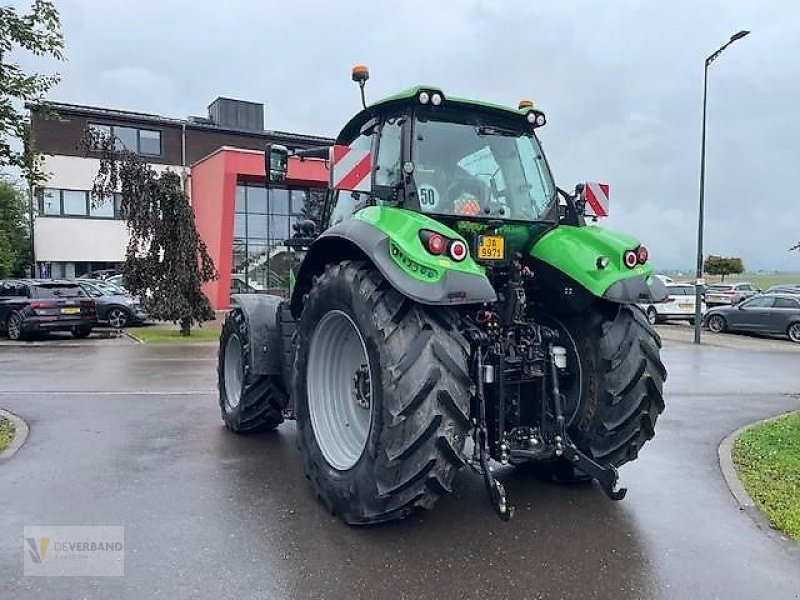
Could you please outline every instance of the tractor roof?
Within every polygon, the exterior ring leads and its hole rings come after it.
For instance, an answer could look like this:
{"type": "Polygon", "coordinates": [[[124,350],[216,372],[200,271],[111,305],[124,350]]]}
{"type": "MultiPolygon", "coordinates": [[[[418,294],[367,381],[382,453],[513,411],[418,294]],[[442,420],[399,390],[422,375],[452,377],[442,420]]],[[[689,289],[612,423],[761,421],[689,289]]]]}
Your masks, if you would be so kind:
{"type": "MultiPolygon", "coordinates": [[[[344,127],[337,138],[336,143],[348,143],[356,137],[365,123],[376,116],[393,109],[409,105],[416,102],[420,92],[425,91],[431,94],[438,93],[444,98],[447,106],[454,106],[478,111],[499,113],[514,116],[525,115],[531,108],[519,109],[497,104],[470,99],[447,96],[438,87],[425,85],[417,85],[373,103],[355,115],[344,127]]],[[[535,108],[537,113],[542,112],[535,108]]]]}

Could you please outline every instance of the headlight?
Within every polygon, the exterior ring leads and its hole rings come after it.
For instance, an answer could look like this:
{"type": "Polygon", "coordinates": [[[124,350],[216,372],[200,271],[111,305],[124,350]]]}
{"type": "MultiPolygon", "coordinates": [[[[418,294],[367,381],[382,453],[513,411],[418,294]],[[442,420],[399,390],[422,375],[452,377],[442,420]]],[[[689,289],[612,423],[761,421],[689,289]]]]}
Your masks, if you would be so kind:
{"type": "Polygon", "coordinates": [[[541,114],[536,117],[536,125],[539,126],[543,126],[545,123],[545,116],[541,114]]]}
{"type": "Polygon", "coordinates": [[[442,103],[442,98],[441,94],[435,92],[432,96],[431,101],[434,106],[438,106],[442,103]]]}
{"type": "Polygon", "coordinates": [[[426,91],[422,91],[421,93],[420,91],[418,98],[421,104],[426,104],[428,103],[430,99],[430,95],[426,91]]]}
{"type": "Polygon", "coordinates": [[[528,122],[532,124],[536,124],[536,114],[532,112],[529,112],[526,117],[528,122]]]}

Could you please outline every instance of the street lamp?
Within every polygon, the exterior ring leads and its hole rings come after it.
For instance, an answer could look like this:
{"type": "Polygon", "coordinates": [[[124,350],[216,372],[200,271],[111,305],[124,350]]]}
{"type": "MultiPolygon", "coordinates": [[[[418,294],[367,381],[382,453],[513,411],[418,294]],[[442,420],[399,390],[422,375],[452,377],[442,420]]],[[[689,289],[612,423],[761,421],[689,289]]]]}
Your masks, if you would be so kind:
{"type": "Polygon", "coordinates": [[[702,130],[700,177],[697,249],[696,280],[695,301],[694,344],[700,344],[702,321],[701,307],[701,298],[703,282],[703,255],[704,205],[705,167],[706,132],[707,90],[708,68],[720,55],[730,45],[749,34],[749,31],[743,30],[732,35],[726,43],[705,59],[703,97],[702,130]]]}

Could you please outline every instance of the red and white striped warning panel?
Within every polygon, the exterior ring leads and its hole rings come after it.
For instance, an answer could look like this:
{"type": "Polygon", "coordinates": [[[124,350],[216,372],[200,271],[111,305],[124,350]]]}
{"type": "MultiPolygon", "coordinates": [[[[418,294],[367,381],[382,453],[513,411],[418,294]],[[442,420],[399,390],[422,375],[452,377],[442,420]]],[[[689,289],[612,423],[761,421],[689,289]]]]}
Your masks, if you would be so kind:
{"type": "Polygon", "coordinates": [[[586,202],[585,209],[585,215],[593,217],[607,217],[609,209],[609,184],[593,182],[586,182],[584,188],[584,194],[586,202]]]}
{"type": "Polygon", "coordinates": [[[331,149],[332,179],[332,187],[336,189],[366,192],[371,191],[370,178],[372,159],[370,151],[356,149],[343,145],[334,145],[331,149]]]}

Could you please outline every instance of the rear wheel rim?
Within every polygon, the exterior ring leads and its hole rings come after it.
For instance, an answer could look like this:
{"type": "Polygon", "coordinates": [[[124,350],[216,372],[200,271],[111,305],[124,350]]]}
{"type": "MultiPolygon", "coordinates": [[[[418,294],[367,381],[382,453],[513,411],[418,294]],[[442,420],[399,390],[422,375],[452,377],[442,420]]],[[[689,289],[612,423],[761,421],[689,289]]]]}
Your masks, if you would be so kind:
{"type": "Polygon", "coordinates": [[[372,422],[374,391],[371,375],[371,365],[363,336],[350,316],[339,310],[333,310],[324,315],[317,325],[311,340],[306,381],[310,422],[318,445],[327,463],[334,468],[341,471],[349,470],[359,461],[366,447],[372,422]]]}
{"type": "Polygon", "coordinates": [[[109,323],[115,328],[120,328],[124,327],[127,322],[127,317],[124,311],[117,309],[113,309],[109,314],[109,323]]]}
{"type": "Polygon", "coordinates": [[[648,309],[647,314],[648,321],[651,325],[655,325],[657,320],[657,317],[655,309],[651,307],[652,308],[648,309]]]}
{"type": "Polygon", "coordinates": [[[227,411],[229,412],[236,409],[239,405],[241,397],[243,374],[243,350],[240,338],[234,334],[226,341],[224,362],[225,402],[227,411]]]}
{"type": "Polygon", "coordinates": [[[712,316],[709,320],[708,324],[709,328],[712,332],[721,332],[724,327],[724,323],[721,317],[717,316],[712,316]]]}
{"type": "Polygon", "coordinates": [[[800,343],[800,323],[796,323],[791,325],[788,332],[790,340],[796,343],[800,343]]]}
{"type": "Polygon", "coordinates": [[[7,323],[7,329],[8,335],[10,340],[18,340],[20,336],[21,330],[21,326],[20,321],[18,317],[13,314],[9,319],[7,323]]]}

